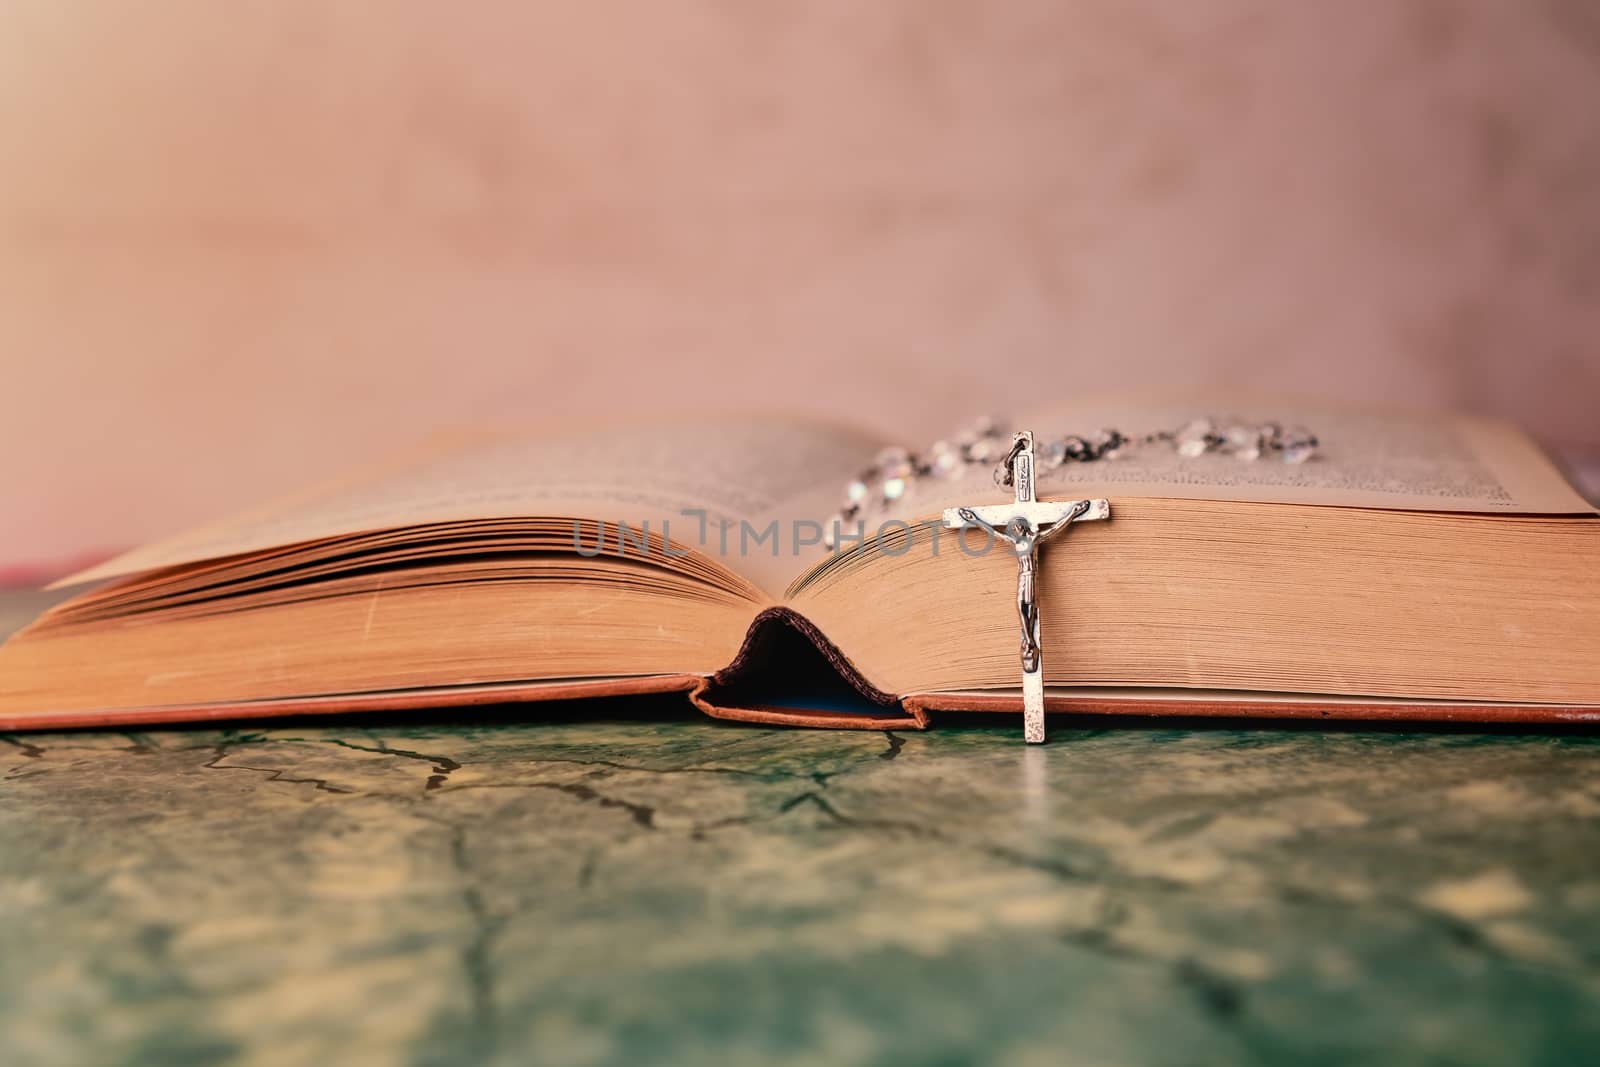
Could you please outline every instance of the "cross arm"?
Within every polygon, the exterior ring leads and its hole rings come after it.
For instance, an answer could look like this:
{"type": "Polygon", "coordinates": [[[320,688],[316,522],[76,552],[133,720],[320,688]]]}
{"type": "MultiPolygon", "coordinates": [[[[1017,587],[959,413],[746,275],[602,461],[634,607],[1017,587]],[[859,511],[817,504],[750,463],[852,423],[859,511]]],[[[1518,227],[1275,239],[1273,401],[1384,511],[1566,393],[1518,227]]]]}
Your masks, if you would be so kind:
{"type": "MultiPolygon", "coordinates": [[[[997,529],[1002,529],[1015,516],[1022,516],[1030,520],[1036,529],[1043,529],[1071,517],[1081,501],[1070,500],[1044,502],[1010,503],[963,508],[948,508],[943,513],[943,524],[946,528],[957,529],[972,525],[960,514],[963,509],[997,529]]],[[[1088,521],[1110,519],[1109,502],[1105,499],[1091,499],[1087,509],[1073,521],[1088,521]]]]}

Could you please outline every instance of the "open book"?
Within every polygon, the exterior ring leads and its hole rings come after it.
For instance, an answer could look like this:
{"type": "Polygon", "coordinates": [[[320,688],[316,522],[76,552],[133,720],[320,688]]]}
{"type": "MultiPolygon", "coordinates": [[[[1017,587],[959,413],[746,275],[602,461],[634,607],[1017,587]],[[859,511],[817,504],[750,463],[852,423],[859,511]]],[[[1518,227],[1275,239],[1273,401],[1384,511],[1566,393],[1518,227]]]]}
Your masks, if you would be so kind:
{"type": "MultiPolygon", "coordinates": [[[[865,537],[825,548],[822,530],[849,482],[888,441],[867,432],[810,420],[740,417],[459,442],[129,554],[69,580],[101,583],[51,610],[0,648],[0,729],[134,723],[681,691],[710,715],[767,722],[878,728],[924,725],[936,710],[1020,710],[1015,556],[937,527],[945,507],[1008,501],[985,465],[952,480],[922,479],[889,509],[870,513],[865,537]]],[[[1043,436],[1114,426],[1132,432],[1168,429],[1202,413],[1303,422],[1321,438],[1321,454],[1303,465],[1144,447],[1121,459],[1065,464],[1036,477],[1041,499],[1109,498],[1111,521],[1076,524],[1042,551],[1039,582],[1050,711],[1511,720],[1600,719],[1600,518],[1528,439],[1499,422],[1250,407],[1210,413],[1191,405],[1103,403],[1063,406],[1017,419],[1043,436]]]]}

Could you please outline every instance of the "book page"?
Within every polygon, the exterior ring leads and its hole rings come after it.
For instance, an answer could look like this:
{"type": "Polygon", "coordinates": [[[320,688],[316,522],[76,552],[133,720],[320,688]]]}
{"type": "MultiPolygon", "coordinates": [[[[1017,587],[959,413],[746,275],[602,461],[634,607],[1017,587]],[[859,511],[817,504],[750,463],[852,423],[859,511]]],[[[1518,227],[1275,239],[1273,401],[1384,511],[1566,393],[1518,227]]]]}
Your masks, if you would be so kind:
{"type": "MultiPolygon", "coordinates": [[[[846,485],[888,441],[860,429],[819,420],[745,415],[647,426],[570,430],[538,436],[457,441],[127,554],[56,584],[64,585],[360,532],[440,522],[515,517],[570,517],[629,523],[711,555],[772,594],[827,555],[819,540],[821,525],[836,511],[846,485]]],[[[1015,421],[1045,438],[1070,432],[1088,436],[1111,425],[1131,435],[1178,428],[1198,414],[1305,426],[1319,437],[1319,453],[1305,464],[1289,465],[1268,456],[1252,462],[1216,454],[1184,459],[1166,444],[1132,449],[1122,458],[1039,470],[1036,489],[1042,498],[1161,497],[1485,513],[1593,513],[1591,509],[1526,435],[1502,422],[1461,417],[1321,410],[1277,402],[1178,401],[1153,403],[1090,399],[1027,414],[1015,421]]],[[[952,480],[920,479],[894,507],[870,511],[865,532],[870,538],[879,525],[931,516],[950,506],[1003,502],[1010,494],[995,485],[989,465],[974,465],[952,480]]]]}
{"type": "MultiPolygon", "coordinates": [[[[1269,454],[1253,461],[1215,452],[1187,459],[1166,442],[1130,448],[1120,458],[1036,468],[1036,494],[1042,499],[1110,498],[1145,497],[1496,514],[1594,514],[1594,510],[1525,433],[1502,421],[1449,415],[1314,409],[1303,403],[1206,399],[1149,402],[1093,398],[1023,414],[1010,425],[1034,430],[1040,442],[1071,433],[1090,438],[1104,428],[1116,428],[1131,437],[1178,428],[1202,415],[1223,426],[1234,420],[1306,427],[1319,439],[1317,455],[1302,464],[1289,464],[1269,454]]],[[[995,484],[993,464],[973,464],[949,480],[921,478],[894,505],[869,508],[861,526],[846,525],[843,548],[873,543],[879,532],[937,517],[949,507],[1003,503],[1012,499],[1012,491],[995,484]]],[[[790,592],[830,554],[813,546],[787,565],[790,592]]],[[[804,498],[806,507],[828,516],[840,506],[843,485],[830,492],[804,498]]],[[[782,575],[774,567],[757,571],[769,583],[782,575]]]]}
{"type": "Polygon", "coordinates": [[[1168,444],[1133,448],[1117,460],[1067,464],[1038,476],[1040,495],[1077,496],[1131,495],[1411,510],[1533,514],[1583,513],[1593,510],[1528,436],[1507,422],[1456,415],[1317,409],[1267,400],[1232,404],[1094,402],[1054,407],[1026,415],[1017,425],[1034,429],[1042,437],[1074,433],[1090,438],[1103,427],[1116,427],[1131,435],[1179,428],[1198,415],[1210,416],[1219,426],[1235,421],[1306,427],[1319,439],[1317,455],[1302,464],[1288,464],[1268,454],[1253,462],[1216,452],[1185,459],[1168,444]]]}
{"type": "Polygon", "coordinates": [[[880,446],[865,432],[827,421],[795,417],[711,416],[702,420],[576,430],[541,436],[509,438],[480,436],[469,446],[456,440],[253,511],[133,551],[57,583],[63,585],[102,580],[148,570],[357,533],[444,522],[523,517],[567,517],[625,523],[722,558],[738,572],[743,524],[817,485],[843,485],[880,446]]]}
{"type": "MultiPolygon", "coordinates": [[[[1581,514],[1594,510],[1527,436],[1507,422],[1461,416],[1320,410],[1268,401],[1226,404],[1183,402],[1144,404],[1121,401],[1086,401],[1027,413],[1014,425],[1033,429],[1041,441],[1071,433],[1087,437],[1112,426],[1131,436],[1179,428],[1198,415],[1210,416],[1221,426],[1234,420],[1306,427],[1319,439],[1318,453],[1306,462],[1291,465],[1267,453],[1253,462],[1218,452],[1183,458],[1167,443],[1128,448],[1120,458],[1037,469],[1036,481],[1039,498],[1158,497],[1410,510],[1523,514],[1581,514]]],[[[871,515],[879,521],[933,515],[951,506],[1004,502],[1011,492],[996,485],[990,465],[973,465],[949,481],[923,479],[894,507],[871,515]]]]}

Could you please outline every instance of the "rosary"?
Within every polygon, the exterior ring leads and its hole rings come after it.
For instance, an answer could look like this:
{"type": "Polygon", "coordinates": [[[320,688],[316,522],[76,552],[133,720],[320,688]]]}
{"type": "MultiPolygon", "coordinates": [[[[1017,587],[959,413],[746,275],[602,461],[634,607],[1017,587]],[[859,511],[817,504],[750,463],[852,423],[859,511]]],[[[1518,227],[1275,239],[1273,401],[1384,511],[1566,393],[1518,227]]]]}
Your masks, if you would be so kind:
{"type": "MultiPolygon", "coordinates": [[[[881,452],[874,467],[847,487],[845,504],[832,523],[828,547],[836,547],[836,533],[841,522],[859,520],[876,491],[882,506],[901,499],[914,480],[921,477],[953,478],[969,466],[998,460],[994,473],[996,484],[1014,489],[1014,501],[1005,504],[948,508],[942,513],[943,526],[950,529],[980,528],[1012,548],[1018,564],[1017,608],[1021,633],[1020,655],[1026,743],[1042,743],[1045,739],[1044,689],[1036,574],[1039,547],[1075,522],[1110,519],[1110,504],[1105,498],[1054,502],[1037,500],[1035,488],[1035,435],[1030,429],[1013,433],[1009,449],[1002,449],[1003,431],[986,418],[954,443],[937,442],[924,459],[897,448],[881,452]]],[[[1319,443],[1311,433],[1298,429],[1286,431],[1276,424],[1231,424],[1219,430],[1210,419],[1195,419],[1178,431],[1152,433],[1133,440],[1117,430],[1104,430],[1092,440],[1073,435],[1050,439],[1043,447],[1046,470],[1066,463],[1116,459],[1128,448],[1168,444],[1186,459],[1219,452],[1250,462],[1272,454],[1287,463],[1303,463],[1314,455],[1319,443]]]]}

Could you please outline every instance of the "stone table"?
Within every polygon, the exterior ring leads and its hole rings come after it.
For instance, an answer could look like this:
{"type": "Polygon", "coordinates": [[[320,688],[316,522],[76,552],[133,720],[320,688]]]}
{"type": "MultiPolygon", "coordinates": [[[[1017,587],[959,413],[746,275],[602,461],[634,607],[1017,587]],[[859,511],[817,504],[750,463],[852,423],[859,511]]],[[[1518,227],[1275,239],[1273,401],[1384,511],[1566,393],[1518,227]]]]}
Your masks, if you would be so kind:
{"type": "Polygon", "coordinates": [[[1015,1065],[1326,1063],[1577,1064],[1600,1054],[1600,736],[1593,733],[1244,727],[1231,724],[1055,722],[1048,747],[1024,748],[1016,720],[957,721],[925,734],[804,731],[707,722],[670,699],[124,732],[0,736],[0,1056],[6,1064],[809,1064],[990,1062],[1015,1065]]]}

